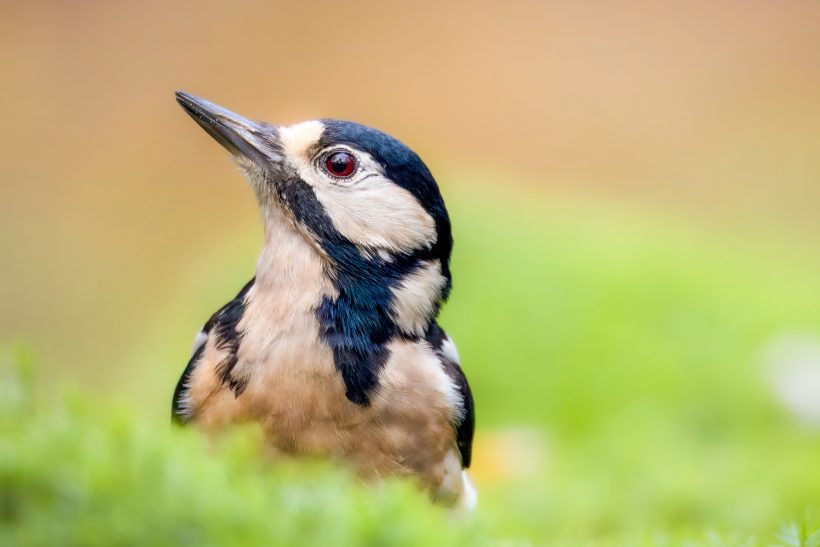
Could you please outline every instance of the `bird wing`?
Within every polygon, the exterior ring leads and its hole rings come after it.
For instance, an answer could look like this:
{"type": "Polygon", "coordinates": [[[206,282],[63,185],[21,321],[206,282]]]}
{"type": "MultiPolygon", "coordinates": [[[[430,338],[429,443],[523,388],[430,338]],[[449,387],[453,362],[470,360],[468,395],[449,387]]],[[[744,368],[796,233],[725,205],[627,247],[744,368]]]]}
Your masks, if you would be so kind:
{"type": "Polygon", "coordinates": [[[459,356],[454,344],[447,334],[439,327],[437,323],[433,323],[427,334],[427,340],[439,357],[445,371],[455,385],[462,399],[462,407],[454,423],[456,430],[456,443],[461,455],[463,468],[469,468],[471,461],[471,455],[475,424],[475,413],[473,396],[466,377],[461,369],[459,356]]]}
{"type": "MultiPolygon", "coordinates": [[[[172,417],[176,422],[185,423],[190,417],[190,410],[187,395],[191,376],[202,357],[210,337],[214,336],[218,349],[227,349],[227,357],[218,365],[224,382],[231,383],[230,373],[236,362],[236,356],[240,336],[236,331],[236,327],[244,311],[245,296],[255,282],[254,277],[239,292],[236,297],[223,306],[211,316],[195,339],[192,355],[176,386],[172,403],[172,417]]],[[[242,386],[232,385],[233,390],[241,389],[242,386]]]]}

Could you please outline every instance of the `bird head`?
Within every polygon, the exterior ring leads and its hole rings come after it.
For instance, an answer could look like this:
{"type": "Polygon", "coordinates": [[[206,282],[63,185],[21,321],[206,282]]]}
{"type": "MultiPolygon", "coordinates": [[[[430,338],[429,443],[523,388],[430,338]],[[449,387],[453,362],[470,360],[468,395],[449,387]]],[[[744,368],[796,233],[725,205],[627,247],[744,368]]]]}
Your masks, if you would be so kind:
{"type": "Polygon", "coordinates": [[[250,182],[256,194],[264,219],[285,214],[303,236],[306,244],[314,246],[326,263],[325,268],[336,284],[342,298],[350,298],[354,306],[383,308],[390,325],[378,328],[410,336],[420,336],[435,317],[441,304],[448,296],[451,284],[449,262],[452,245],[450,220],[438,187],[428,168],[413,151],[396,139],[380,131],[354,122],[326,119],[281,126],[250,120],[210,102],[183,92],[177,92],[177,101],[202,128],[229,151],[250,182]]]}

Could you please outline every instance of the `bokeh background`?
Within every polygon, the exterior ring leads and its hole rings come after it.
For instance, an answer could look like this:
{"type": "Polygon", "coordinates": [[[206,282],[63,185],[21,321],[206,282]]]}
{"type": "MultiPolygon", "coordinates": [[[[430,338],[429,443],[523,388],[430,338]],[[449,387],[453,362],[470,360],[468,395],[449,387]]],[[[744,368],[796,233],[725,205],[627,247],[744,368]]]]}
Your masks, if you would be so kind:
{"type": "Polygon", "coordinates": [[[764,536],[820,502],[820,44],[820,2],[764,0],[674,3],[574,2],[64,2],[2,3],[0,34],[0,342],[33,354],[39,391],[56,394],[69,385],[90,396],[128,401],[147,421],[165,425],[171,394],[199,325],[251,276],[262,235],[252,195],[222,150],[177,107],[172,92],[181,88],[252,117],[282,124],[320,117],[348,118],[378,127],[404,140],[425,158],[439,181],[455,224],[454,292],[441,320],[459,346],[479,406],[474,477],[482,492],[482,517],[498,537],[554,542],[565,539],[720,533],[764,536]]]}

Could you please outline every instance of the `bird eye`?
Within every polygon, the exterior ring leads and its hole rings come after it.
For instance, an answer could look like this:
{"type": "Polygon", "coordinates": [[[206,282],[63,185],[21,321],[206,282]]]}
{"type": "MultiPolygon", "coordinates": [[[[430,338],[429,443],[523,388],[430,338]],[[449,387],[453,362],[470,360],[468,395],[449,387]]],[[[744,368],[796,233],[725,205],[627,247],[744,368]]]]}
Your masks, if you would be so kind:
{"type": "Polygon", "coordinates": [[[345,151],[336,151],[328,154],[324,160],[324,165],[327,172],[334,177],[341,178],[348,178],[353,175],[357,168],[357,162],[355,156],[349,152],[345,151]]]}

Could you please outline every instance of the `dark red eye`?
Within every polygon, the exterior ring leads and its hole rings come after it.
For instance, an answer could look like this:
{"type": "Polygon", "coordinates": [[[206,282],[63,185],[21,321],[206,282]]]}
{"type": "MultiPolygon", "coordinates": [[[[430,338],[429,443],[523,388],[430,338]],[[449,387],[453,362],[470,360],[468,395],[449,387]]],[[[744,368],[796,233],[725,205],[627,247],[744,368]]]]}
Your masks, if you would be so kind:
{"type": "Polygon", "coordinates": [[[332,176],[340,178],[348,178],[356,172],[357,164],[356,159],[353,154],[345,151],[336,151],[327,155],[325,159],[325,168],[332,176]]]}

